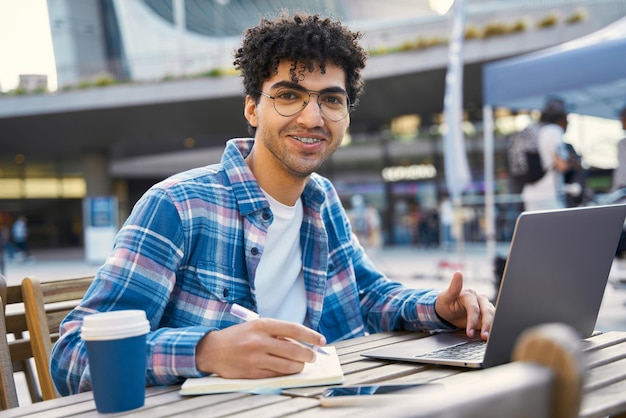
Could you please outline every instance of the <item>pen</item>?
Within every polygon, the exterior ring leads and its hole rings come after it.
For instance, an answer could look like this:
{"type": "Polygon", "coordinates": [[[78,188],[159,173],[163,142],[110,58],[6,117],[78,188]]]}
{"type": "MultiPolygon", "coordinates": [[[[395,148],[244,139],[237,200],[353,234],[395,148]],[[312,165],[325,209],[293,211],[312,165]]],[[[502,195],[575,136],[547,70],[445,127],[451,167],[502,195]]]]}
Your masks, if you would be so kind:
{"type": "MultiPolygon", "coordinates": [[[[230,313],[239,318],[247,322],[255,320],[259,318],[258,314],[244,307],[237,304],[233,304],[230,309],[230,313]]],[[[324,348],[307,343],[289,338],[284,338],[290,341],[323,354],[328,355],[330,354],[323,349],[324,348]]]]}

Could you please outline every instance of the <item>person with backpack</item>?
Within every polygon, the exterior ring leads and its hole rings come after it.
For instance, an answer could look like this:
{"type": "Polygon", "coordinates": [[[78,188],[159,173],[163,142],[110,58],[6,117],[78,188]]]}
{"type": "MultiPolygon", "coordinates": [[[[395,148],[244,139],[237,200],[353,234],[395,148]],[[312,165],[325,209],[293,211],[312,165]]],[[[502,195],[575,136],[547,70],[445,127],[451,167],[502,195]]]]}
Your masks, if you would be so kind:
{"type": "Polygon", "coordinates": [[[521,195],[525,210],[530,211],[561,208],[565,207],[565,197],[563,189],[563,173],[569,169],[570,164],[567,150],[563,141],[563,136],[566,131],[568,124],[564,101],[557,98],[550,98],[542,111],[537,131],[537,150],[544,172],[539,180],[525,183],[521,195]]]}
{"type": "MultiPolygon", "coordinates": [[[[613,172],[611,193],[621,189],[626,189],[626,137],[618,141],[618,165],[613,172]]],[[[625,103],[620,113],[620,119],[622,124],[622,128],[626,133],[626,105],[625,103]]]]}

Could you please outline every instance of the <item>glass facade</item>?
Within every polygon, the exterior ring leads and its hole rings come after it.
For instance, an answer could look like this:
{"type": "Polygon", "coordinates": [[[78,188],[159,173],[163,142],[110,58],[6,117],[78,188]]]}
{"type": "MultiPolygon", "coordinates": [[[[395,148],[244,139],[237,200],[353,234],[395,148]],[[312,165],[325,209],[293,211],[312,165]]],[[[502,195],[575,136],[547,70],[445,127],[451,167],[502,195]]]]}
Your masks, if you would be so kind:
{"type": "Polygon", "coordinates": [[[86,194],[86,183],[81,165],[75,162],[65,161],[61,163],[46,161],[28,161],[24,155],[18,155],[11,159],[0,159],[0,228],[6,241],[13,221],[20,214],[26,214],[28,218],[29,234],[29,244],[35,247],[75,246],[82,244],[81,203],[86,194]]]}
{"type": "MultiPolygon", "coordinates": [[[[79,8],[65,8],[70,2],[53,2],[51,24],[61,84],[74,84],[104,70],[110,71],[119,80],[163,80],[166,75],[177,73],[179,63],[191,74],[199,68],[219,68],[232,63],[230,42],[234,42],[244,28],[258,21],[258,5],[272,2],[250,2],[245,0],[185,1],[187,35],[183,38],[176,37],[174,6],[178,1],[122,0],[100,0],[96,2],[82,2],[79,8]],[[183,56],[179,53],[180,42],[184,43],[183,56]]],[[[440,203],[445,193],[445,173],[443,165],[442,115],[416,114],[397,115],[384,126],[373,126],[369,133],[351,135],[320,172],[333,181],[347,209],[351,208],[351,197],[359,193],[381,216],[385,243],[389,245],[437,246],[440,239],[440,203]]],[[[88,194],[84,162],[75,160],[30,160],[28,155],[0,156],[0,226],[8,226],[15,214],[27,212],[34,245],[74,245],[82,242],[82,221],[81,202],[88,194]]],[[[472,181],[470,189],[463,195],[462,231],[465,241],[484,240],[484,200],[482,127],[479,120],[467,120],[463,126],[472,181]]],[[[509,187],[504,152],[506,134],[516,127],[505,111],[496,115],[495,157],[497,240],[508,240],[519,209],[519,198],[512,195],[509,187]]],[[[494,21],[509,21],[521,13],[535,22],[546,16],[547,6],[562,8],[562,16],[571,16],[577,5],[591,3],[578,1],[524,2],[477,1],[470,13],[476,27],[487,28],[494,21]]],[[[372,18],[371,14],[361,24],[368,33],[365,39],[371,51],[381,53],[416,37],[414,22],[375,25],[364,22],[372,18]]],[[[366,12],[359,1],[280,1],[272,4],[314,9],[324,7],[333,15],[347,19],[366,12]]],[[[127,212],[150,185],[162,179],[147,175],[141,178],[121,178],[115,180],[121,207],[122,213],[127,212]]],[[[605,15],[617,16],[626,10],[623,2],[604,1],[589,15],[592,20],[604,19],[605,15]]],[[[447,31],[446,21],[426,19],[420,29],[420,36],[447,31]]],[[[130,136],[124,146],[136,139],[139,148],[156,144],[130,136]]],[[[423,86],[421,101],[440,100],[425,94],[430,86],[423,86]]],[[[376,1],[378,8],[392,7],[376,1]]],[[[513,47],[507,49],[507,54],[515,52],[513,47]]],[[[387,102],[375,109],[380,112],[387,102]]]]}

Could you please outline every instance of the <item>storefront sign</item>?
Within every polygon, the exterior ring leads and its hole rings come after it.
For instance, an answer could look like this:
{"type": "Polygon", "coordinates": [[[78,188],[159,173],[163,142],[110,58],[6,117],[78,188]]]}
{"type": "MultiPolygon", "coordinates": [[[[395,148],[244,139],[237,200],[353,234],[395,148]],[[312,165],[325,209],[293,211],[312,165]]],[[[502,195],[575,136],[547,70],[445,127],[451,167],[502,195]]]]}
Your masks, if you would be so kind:
{"type": "Polygon", "coordinates": [[[393,182],[411,180],[421,180],[435,178],[437,174],[437,171],[434,165],[430,164],[416,164],[408,166],[401,166],[385,167],[382,171],[382,177],[387,182],[393,182]]]}

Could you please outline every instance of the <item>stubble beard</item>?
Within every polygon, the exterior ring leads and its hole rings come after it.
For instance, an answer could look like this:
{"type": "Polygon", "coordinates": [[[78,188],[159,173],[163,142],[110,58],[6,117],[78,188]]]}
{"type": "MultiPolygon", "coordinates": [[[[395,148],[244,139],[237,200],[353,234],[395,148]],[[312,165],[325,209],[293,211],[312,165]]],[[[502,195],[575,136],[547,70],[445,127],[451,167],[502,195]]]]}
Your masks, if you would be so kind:
{"type": "Polygon", "coordinates": [[[317,153],[301,154],[295,155],[290,151],[281,138],[286,138],[288,135],[281,132],[277,137],[263,135],[263,142],[265,146],[287,173],[297,178],[307,178],[313,173],[317,171],[332,155],[337,148],[326,148],[322,154],[317,153]],[[266,138],[275,138],[269,140],[266,138]]]}

